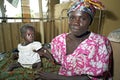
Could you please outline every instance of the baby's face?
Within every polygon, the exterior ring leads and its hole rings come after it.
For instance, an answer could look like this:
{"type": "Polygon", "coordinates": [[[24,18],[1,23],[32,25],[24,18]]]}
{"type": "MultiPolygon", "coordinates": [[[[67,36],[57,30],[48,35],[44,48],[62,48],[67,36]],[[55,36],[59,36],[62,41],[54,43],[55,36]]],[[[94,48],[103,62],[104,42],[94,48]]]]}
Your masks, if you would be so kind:
{"type": "Polygon", "coordinates": [[[26,33],[24,35],[24,40],[28,43],[30,43],[34,41],[35,33],[33,30],[29,28],[30,29],[27,29],[26,33]]]}

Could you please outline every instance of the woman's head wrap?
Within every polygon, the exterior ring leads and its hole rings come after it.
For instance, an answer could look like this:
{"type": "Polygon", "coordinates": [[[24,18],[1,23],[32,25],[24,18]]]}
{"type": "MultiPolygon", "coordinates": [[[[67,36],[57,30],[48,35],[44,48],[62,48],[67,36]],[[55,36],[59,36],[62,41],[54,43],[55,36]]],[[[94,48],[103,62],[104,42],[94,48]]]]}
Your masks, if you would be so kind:
{"type": "Polygon", "coordinates": [[[68,11],[67,14],[69,15],[70,12],[78,10],[81,11],[88,13],[93,20],[94,14],[95,16],[96,9],[100,9],[103,10],[104,8],[104,7],[100,1],[98,0],[79,0],[75,2],[68,11]]]}

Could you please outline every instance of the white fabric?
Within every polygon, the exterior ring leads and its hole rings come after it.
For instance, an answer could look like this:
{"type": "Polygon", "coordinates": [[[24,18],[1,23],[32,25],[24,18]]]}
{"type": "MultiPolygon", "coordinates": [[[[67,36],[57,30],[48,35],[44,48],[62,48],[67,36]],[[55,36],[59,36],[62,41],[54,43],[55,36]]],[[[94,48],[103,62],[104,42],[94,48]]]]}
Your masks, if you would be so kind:
{"type": "Polygon", "coordinates": [[[110,41],[116,42],[120,42],[120,28],[118,29],[117,29],[109,33],[108,38],[110,41]]]}
{"type": "Polygon", "coordinates": [[[35,52],[32,51],[35,50],[40,50],[38,49],[42,48],[42,46],[40,42],[35,41],[25,46],[23,46],[20,44],[18,44],[19,55],[18,62],[24,67],[31,68],[32,66],[32,64],[36,63],[41,61],[39,54],[35,52]]]}

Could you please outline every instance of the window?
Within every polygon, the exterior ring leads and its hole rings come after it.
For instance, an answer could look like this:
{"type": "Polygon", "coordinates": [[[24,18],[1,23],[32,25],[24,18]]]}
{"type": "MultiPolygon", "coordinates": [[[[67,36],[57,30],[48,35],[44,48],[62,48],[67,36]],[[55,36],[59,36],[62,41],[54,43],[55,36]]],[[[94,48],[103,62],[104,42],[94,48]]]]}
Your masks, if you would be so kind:
{"type": "MultiPolygon", "coordinates": [[[[5,15],[6,13],[6,17],[10,18],[14,18],[12,17],[17,18],[21,18],[22,17],[21,6],[21,0],[5,0],[6,11],[5,15]],[[18,3],[16,3],[13,1],[18,1],[18,3]]],[[[8,19],[7,22],[21,22],[21,19],[8,19]]]]}
{"type": "Polygon", "coordinates": [[[63,3],[71,1],[80,1],[78,0],[60,0],[60,3],[63,3]]]}
{"type": "MultiPolygon", "coordinates": [[[[38,0],[34,1],[36,0],[30,0],[30,8],[31,18],[39,18],[39,1],[38,0]],[[33,7],[33,5],[34,5],[34,6],[33,7]]],[[[42,0],[42,8],[43,14],[43,18],[47,18],[47,8],[48,10],[47,4],[48,0],[42,0]]],[[[34,20],[30,20],[33,22],[39,21],[40,20],[32,19],[34,20]]]]}
{"type": "MultiPolygon", "coordinates": [[[[29,0],[30,2],[30,12],[31,18],[39,18],[39,1],[37,0],[29,0]]],[[[32,22],[40,21],[38,19],[31,19],[31,23],[32,22]]]]}
{"type": "Polygon", "coordinates": [[[42,0],[42,6],[43,14],[43,18],[47,18],[48,13],[47,15],[48,6],[47,4],[48,2],[48,0],[42,0]]]}
{"type": "Polygon", "coordinates": [[[60,3],[63,3],[71,1],[72,0],[60,0],[60,3]]]}
{"type": "MultiPolygon", "coordinates": [[[[9,18],[7,20],[7,22],[22,22],[22,18],[21,20],[22,16],[22,12],[21,3],[22,0],[4,0],[4,5],[6,6],[4,6],[6,10],[5,13],[5,17],[9,18]]],[[[39,21],[39,0],[29,0],[30,8],[30,14],[31,18],[38,18],[36,19],[31,19],[31,22],[34,22],[39,21]]],[[[47,12],[48,8],[47,4],[48,0],[42,0],[42,6],[43,14],[43,18],[47,18],[47,12]]],[[[0,16],[3,17],[1,14],[0,16]]],[[[2,13],[1,10],[0,13],[2,13]]]]}

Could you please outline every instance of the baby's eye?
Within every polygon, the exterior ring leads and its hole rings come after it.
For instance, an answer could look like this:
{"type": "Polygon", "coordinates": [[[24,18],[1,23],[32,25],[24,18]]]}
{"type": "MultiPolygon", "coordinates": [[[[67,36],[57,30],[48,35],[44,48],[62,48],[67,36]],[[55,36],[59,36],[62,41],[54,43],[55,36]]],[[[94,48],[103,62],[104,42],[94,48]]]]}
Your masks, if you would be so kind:
{"type": "Polygon", "coordinates": [[[27,36],[33,36],[31,34],[27,34],[27,36]]]}
{"type": "Polygon", "coordinates": [[[26,34],[29,36],[30,36],[30,34],[26,34]]]}

